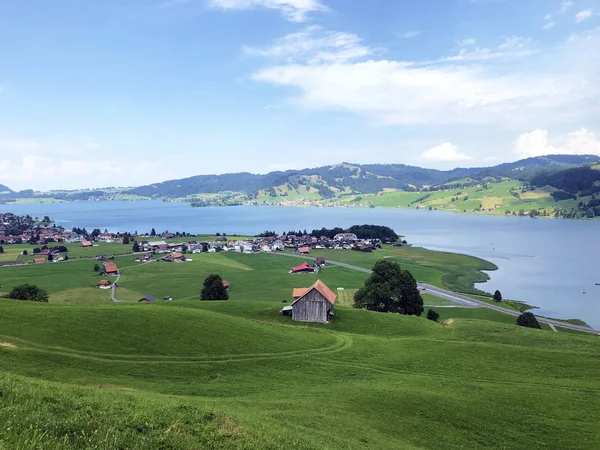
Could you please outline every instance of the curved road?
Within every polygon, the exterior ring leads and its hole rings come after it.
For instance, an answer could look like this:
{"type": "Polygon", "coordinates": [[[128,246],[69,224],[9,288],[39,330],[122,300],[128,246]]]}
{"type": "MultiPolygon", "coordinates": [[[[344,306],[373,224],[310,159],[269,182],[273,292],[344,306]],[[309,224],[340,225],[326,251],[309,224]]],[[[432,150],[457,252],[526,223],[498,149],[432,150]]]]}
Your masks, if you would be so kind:
{"type": "Polygon", "coordinates": [[[114,302],[122,302],[118,300],[117,300],[115,296],[115,292],[116,286],[115,286],[119,281],[121,276],[120,272],[121,271],[117,272],[117,277],[115,281],[113,283],[111,287],[111,300],[114,302]]]}
{"type": "MultiPolygon", "coordinates": [[[[428,293],[434,296],[448,300],[458,304],[464,307],[483,307],[514,316],[518,317],[521,313],[507,309],[478,300],[473,299],[469,297],[428,284],[418,282],[419,287],[425,288],[428,293]]],[[[551,326],[560,327],[588,333],[596,334],[600,336],[600,330],[596,330],[591,328],[567,323],[551,319],[536,316],[538,322],[547,324],[551,326]]],[[[326,260],[329,264],[347,268],[370,274],[372,270],[330,260],[326,260]]],[[[277,253],[275,254],[314,260],[315,258],[285,253],[277,253]]]]}

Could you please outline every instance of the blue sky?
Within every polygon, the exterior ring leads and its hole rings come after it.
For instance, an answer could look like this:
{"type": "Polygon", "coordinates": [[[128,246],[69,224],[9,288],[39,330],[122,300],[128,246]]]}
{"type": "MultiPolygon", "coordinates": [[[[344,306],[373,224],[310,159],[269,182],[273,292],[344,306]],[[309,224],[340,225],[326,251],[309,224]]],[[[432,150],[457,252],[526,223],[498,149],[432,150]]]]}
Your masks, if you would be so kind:
{"type": "Polygon", "coordinates": [[[0,182],[16,189],[46,189],[137,185],[200,174],[246,171],[264,173],[273,170],[310,167],[347,161],[361,163],[402,163],[444,169],[459,166],[483,166],[547,153],[600,153],[600,0],[555,1],[547,0],[106,0],[100,2],[0,0],[0,182]]]}

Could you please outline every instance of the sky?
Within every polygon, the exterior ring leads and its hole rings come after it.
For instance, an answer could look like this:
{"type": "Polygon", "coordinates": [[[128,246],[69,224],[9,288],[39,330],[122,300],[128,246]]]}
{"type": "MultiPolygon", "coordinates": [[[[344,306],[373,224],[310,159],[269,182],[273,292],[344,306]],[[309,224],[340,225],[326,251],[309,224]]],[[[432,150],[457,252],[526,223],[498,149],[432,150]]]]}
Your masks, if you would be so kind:
{"type": "Polygon", "coordinates": [[[398,163],[442,169],[491,165],[546,154],[600,154],[600,0],[105,0],[92,2],[77,0],[0,0],[0,183],[15,189],[42,190],[141,185],[202,174],[269,171],[306,168],[338,163],[398,163]]]}

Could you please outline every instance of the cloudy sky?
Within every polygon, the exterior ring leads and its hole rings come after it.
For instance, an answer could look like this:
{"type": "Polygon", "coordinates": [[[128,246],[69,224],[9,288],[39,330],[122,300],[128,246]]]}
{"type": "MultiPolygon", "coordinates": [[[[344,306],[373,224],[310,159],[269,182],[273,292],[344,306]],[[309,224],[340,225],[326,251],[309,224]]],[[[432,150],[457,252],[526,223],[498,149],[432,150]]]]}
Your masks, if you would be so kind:
{"type": "Polygon", "coordinates": [[[46,189],[137,185],[200,174],[248,171],[257,173],[343,162],[402,163],[442,169],[460,166],[482,166],[550,153],[587,153],[600,155],[600,0],[106,0],[90,2],[77,0],[0,0],[0,183],[16,189],[46,189]]]}

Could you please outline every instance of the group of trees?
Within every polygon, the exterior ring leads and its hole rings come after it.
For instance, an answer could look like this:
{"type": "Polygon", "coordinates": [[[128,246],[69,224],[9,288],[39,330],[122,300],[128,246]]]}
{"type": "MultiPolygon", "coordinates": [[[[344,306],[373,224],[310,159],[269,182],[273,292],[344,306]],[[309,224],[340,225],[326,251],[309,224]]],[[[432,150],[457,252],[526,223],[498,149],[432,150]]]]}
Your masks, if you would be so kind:
{"type": "Polygon", "coordinates": [[[385,242],[394,242],[398,240],[399,236],[389,227],[377,225],[355,225],[345,229],[338,227],[330,229],[324,228],[320,229],[316,229],[311,232],[311,235],[317,237],[325,236],[331,239],[333,239],[335,235],[342,233],[353,233],[360,239],[379,239],[385,242]]]}
{"type": "Polygon", "coordinates": [[[40,302],[48,302],[49,298],[47,291],[35,285],[27,284],[27,283],[15,287],[4,297],[10,299],[31,301],[40,302]]]}
{"type": "Polygon", "coordinates": [[[397,263],[387,260],[380,260],[375,264],[372,274],[365,282],[364,287],[357,291],[354,297],[354,307],[381,312],[390,312],[408,315],[420,316],[424,309],[423,300],[418,289],[416,280],[409,271],[402,269],[397,263]]]}

